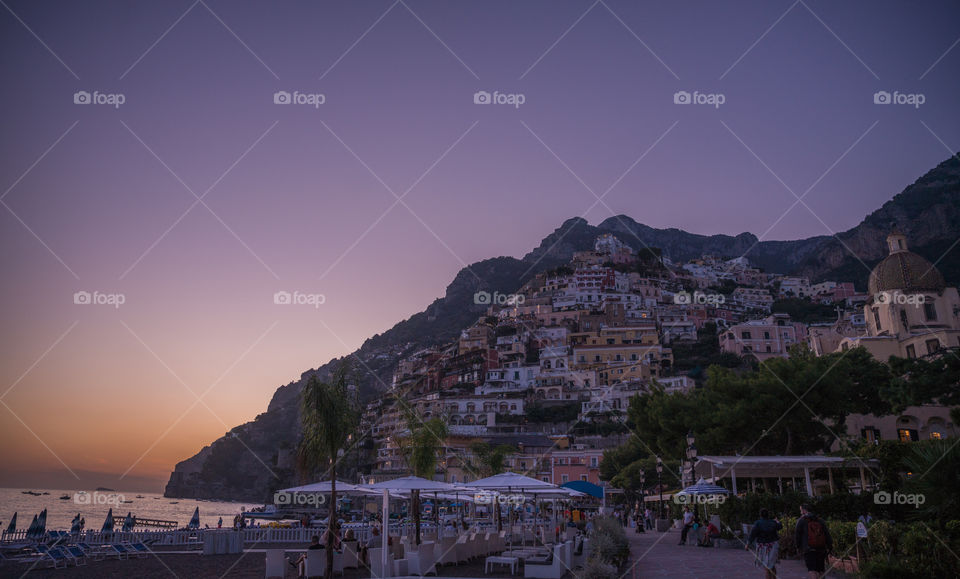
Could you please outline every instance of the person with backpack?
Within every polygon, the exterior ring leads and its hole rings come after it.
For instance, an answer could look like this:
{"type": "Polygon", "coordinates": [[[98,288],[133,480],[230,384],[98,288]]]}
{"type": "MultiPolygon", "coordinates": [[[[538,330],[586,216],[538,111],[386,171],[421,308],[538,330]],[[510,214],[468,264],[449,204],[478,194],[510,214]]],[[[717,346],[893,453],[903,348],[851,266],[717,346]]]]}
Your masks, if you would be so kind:
{"type": "Polygon", "coordinates": [[[761,509],[760,518],[753,525],[745,549],[749,550],[752,545],[756,545],[755,566],[764,568],[765,579],[777,579],[776,567],[779,557],[779,533],[784,526],[778,520],[772,519],[767,509],[761,509]]]}
{"type": "Polygon", "coordinates": [[[801,516],[797,523],[795,534],[798,552],[802,555],[810,579],[820,579],[825,572],[827,555],[832,552],[833,544],[826,522],[815,514],[809,504],[802,504],[801,509],[801,516]]]}

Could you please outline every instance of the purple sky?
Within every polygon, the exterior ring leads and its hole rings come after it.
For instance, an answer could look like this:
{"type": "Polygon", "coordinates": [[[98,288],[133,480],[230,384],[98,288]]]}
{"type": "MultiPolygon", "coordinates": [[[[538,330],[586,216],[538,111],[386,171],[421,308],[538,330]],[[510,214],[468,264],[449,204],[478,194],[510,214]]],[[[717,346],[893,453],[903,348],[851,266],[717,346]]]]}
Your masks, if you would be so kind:
{"type": "Polygon", "coordinates": [[[93,471],[162,480],[173,464],[264,409],[276,386],[358,345],[433,301],[463,264],[498,255],[523,255],[568,217],[583,215],[593,224],[621,212],[653,227],[677,227],[699,233],[766,233],[765,239],[791,239],[846,230],[960,147],[958,9],[956,2],[698,2],[643,4],[628,2],[240,2],[88,3],[13,0],[0,9],[0,112],[2,257],[0,375],[1,484],[27,485],[38,470],[62,474],[65,487],[87,488],[93,471]],[[277,306],[271,296],[279,290],[324,294],[323,306],[277,306]],[[124,294],[122,307],[73,304],[79,290],[124,294]],[[475,91],[523,94],[523,106],[473,104],[475,91]],[[325,94],[321,106],[273,104],[276,91],[325,94]],[[123,94],[122,106],[73,104],[76,91],[123,94]],[[922,106],[873,104],[876,91],[924,95],[922,106]],[[722,95],[722,106],[673,104],[676,91],[722,95]]]}

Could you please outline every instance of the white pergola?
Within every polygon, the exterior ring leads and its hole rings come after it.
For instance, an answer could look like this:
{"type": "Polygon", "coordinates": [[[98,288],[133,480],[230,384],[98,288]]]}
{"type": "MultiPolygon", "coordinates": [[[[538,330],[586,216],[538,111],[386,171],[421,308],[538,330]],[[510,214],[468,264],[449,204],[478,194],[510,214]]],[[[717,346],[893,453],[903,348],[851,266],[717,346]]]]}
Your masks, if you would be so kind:
{"type": "Polygon", "coordinates": [[[830,488],[834,489],[833,470],[840,468],[859,468],[861,493],[867,488],[866,475],[865,470],[876,471],[879,467],[879,461],[875,459],[866,459],[812,455],[810,456],[699,456],[694,468],[697,475],[714,482],[729,477],[732,483],[732,490],[735,495],[738,491],[737,480],[738,475],[742,478],[804,478],[807,494],[813,496],[813,486],[811,476],[811,470],[823,468],[827,469],[830,488]]]}

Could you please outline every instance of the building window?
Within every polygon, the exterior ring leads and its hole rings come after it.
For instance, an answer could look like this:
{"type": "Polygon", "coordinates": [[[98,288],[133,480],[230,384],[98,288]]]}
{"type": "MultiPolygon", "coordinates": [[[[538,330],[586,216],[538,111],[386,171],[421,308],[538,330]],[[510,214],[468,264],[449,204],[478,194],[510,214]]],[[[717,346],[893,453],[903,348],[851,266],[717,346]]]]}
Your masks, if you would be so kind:
{"type": "Polygon", "coordinates": [[[561,477],[561,481],[562,483],[566,483],[569,482],[569,476],[566,474],[562,474],[561,477]]]}
{"type": "Polygon", "coordinates": [[[915,346],[912,344],[906,346],[906,352],[907,358],[911,359],[915,359],[916,357],[916,353],[915,346]]]}
{"type": "Polygon", "coordinates": [[[932,300],[925,300],[923,305],[925,318],[929,321],[934,321],[937,319],[937,315],[935,305],[932,300]]]}
{"type": "Polygon", "coordinates": [[[874,308],[875,309],[872,309],[875,324],[877,331],[881,330],[881,326],[879,313],[878,309],[874,308]]]}
{"type": "Polygon", "coordinates": [[[594,457],[596,456],[592,457],[591,458],[591,467],[597,467],[598,465],[598,457],[594,457]]]}
{"type": "Polygon", "coordinates": [[[907,317],[905,309],[901,309],[899,313],[900,315],[900,320],[904,330],[908,330],[909,326],[907,317]]]}
{"type": "Polygon", "coordinates": [[[930,438],[933,439],[938,440],[942,439],[942,435],[940,432],[936,431],[932,431],[931,433],[930,431],[930,438]]]}
{"type": "Polygon", "coordinates": [[[748,331],[745,331],[741,332],[741,339],[746,340],[752,339],[751,338],[751,333],[748,331]]]}
{"type": "Polygon", "coordinates": [[[932,354],[936,352],[940,349],[940,341],[936,339],[926,340],[926,345],[928,353],[932,354]]]}
{"type": "Polygon", "coordinates": [[[899,442],[908,442],[920,440],[919,439],[917,431],[912,429],[901,428],[897,430],[899,442]]]}
{"type": "Polygon", "coordinates": [[[770,333],[767,331],[765,331],[764,334],[764,339],[770,340],[770,333]]]}
{"type": "Polygon", "coordinates": [[[869,427],[862,429],[861,433],[863,439],[871,443],[877,443],[881,438],[879,430],[873,427],[869,427]]]}

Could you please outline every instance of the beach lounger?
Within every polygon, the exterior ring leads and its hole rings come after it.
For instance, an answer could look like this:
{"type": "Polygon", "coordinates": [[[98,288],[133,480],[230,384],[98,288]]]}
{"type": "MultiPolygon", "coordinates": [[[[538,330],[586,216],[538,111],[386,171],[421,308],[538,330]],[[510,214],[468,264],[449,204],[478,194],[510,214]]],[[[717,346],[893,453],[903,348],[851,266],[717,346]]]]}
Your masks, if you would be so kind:
{"type": "Polygon", "coordinates": [[[73,562],[75,566],[82,566],[87,564],[87,558],[86,554],[83,550],[76,546],[70,545],[72,546],[65,547],[63,550],[68,559],[73,562]]]}
{"type": "Polygon", "coordinates": [[[123,545],[119,544],[109,544],[106,556],[115,557],[119,560],[125,559],[129,558],[129,552],[123,545]]]}
{"type": "Polygon", "coordinates": [[[150,552],[148,548],[141,543],[124,543],[123,545],[130,555],[134,555],[138,558],[146,558],[150,552]]]}
{"type": "Polygon", "coordinates": [[[58,549],[50,549],[45,552],[43,556],[52,563],[51,568],[66,568],[69,560],[66,554],[61,549],[57,548],[58,549]]]}

